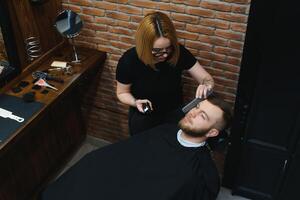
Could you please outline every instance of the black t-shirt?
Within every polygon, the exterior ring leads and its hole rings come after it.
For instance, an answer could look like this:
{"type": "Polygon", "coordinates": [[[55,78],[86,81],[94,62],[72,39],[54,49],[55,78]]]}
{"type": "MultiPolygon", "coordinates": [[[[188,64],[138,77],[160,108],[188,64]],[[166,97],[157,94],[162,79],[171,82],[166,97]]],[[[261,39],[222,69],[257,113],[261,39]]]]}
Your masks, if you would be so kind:
{"type": "Polygon", "coordinates": [[[182,71],[190,69],[196,63],[196,59],[184,46],[180,45],[180,55],[176,66],[172,66],[167,62],[162,62],[155,65],[157,70],[152,69],[151,67],[144,64],[138,57],[135,47],[130,49],[123,54],[118,63],[116,73],[116,78],[118,82],[125,84],[131,84],[131,92],[136,99],[148,99],[151,101],[155,111],[157,112],[161,111],[162,112],[169,111],[178,108],[182,103],[182,90],[181,79],[182,71]]]}

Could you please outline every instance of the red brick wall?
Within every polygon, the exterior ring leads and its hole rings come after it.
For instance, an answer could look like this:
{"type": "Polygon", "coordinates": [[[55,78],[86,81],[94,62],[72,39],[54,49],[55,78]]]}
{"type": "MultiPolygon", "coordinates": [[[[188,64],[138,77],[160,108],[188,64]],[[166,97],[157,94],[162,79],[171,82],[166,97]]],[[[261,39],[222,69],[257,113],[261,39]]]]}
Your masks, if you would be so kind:
{"type": "MultiPolygon", "coordinates": [[[[116,141],[124,138],[128,136],[127,119],[127,106],[122,105],[117,99],[115,93],[116,82],[115,81],[115,71],[118,60],[122,53],[134,45],[134,35],[138,24],[146,13],[159,10],[168,14],[176,26],[179,39],[198,59],[205,68],[215,78],[215,91],[220,94],[229,102],[234,103],[237,83],[248,14],[249,10],[250,0],[158,0],[154,1],[138,0],[105,0],[101,1],[91,0],[64,0],[64,8],[68,8],[79,13],[85,23],[80,36],[76,38],[76,42],[81,45],[104,51],[108,53],[108,57],[102,73],[98,78],[91,90],[87,92],[88,96],[85,100],[85,105],[88,133],[93,136],[105,139],[111,141],[116,141]]],[[[184,74],[184,82],[185,100],[189,100],[194,96],[196,84],[187,74],[184,74]]]]}

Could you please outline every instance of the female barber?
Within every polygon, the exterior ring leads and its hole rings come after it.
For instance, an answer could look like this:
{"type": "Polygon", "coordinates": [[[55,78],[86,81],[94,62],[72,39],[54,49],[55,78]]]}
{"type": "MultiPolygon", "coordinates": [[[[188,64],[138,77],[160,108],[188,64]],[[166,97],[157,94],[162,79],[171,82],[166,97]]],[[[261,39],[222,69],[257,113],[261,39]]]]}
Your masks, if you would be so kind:
{"type": "Polygon", "coordinates": [[[178,43],[176,35],[176,31],[172,22],[166,14],[159,12],[155,12],[146,15],[139,25],[136,34],[136,46],[130,49],[123,54],[118,63],[116,73],[117,86],[116,93],[118,98],[121,102],[130,106],[128,119],[130,135],[133,135],[156,126],[163,123],[170,122],[177,123],[181,117],[178,113],[173,111],[180,109],[182,105],[182,88],[181,79],[183,70],[187,70],[190,74],[199,84],[195,96],[198,97],[206,96],[207,92],[213,88],[214,82],[210,74],[201,66],[197,60],[185,47],[178,43]],[[149,105],[151,112],[145,111],[145,105],[149,105]]]}

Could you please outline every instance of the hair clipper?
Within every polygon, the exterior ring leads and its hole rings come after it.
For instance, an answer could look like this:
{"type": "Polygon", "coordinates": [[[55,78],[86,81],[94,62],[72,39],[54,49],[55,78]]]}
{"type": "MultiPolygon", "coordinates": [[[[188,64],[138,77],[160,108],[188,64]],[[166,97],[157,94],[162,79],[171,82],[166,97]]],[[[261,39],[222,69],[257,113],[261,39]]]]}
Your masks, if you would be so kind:
{"type": "Polygon", "coordinates": [[[147,102],[148,103],[143,103],[142,106],[144,114],[150,114],[152,111],[149,103],[147,102]]]}

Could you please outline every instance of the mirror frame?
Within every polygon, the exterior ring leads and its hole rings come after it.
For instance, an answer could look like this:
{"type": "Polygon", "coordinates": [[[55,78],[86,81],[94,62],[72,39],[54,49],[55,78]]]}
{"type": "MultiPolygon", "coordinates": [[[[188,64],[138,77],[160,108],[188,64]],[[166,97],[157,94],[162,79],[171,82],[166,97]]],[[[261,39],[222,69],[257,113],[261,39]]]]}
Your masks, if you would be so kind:
{"type": "Polygon", "coordinates": [[[64,10],[58,14],[55,20],[54,26],[55,26],[57,32],[65,38],[71,39],[79,35],[84,24],[83,21],[78,14],[78,13],[75,12],[71,10],[65,9],[67,10],[64,10]],[[63,13],[67,13],[65,12],[72,12],[76,14],[80,18],[82,26],[79,31],[73,34],[67,35],[63,34],[62,32],[58,30],[57,23],[57,18],[63,14],[63,13]]]}

